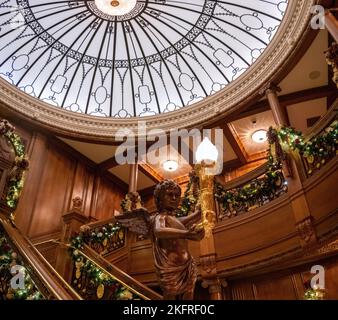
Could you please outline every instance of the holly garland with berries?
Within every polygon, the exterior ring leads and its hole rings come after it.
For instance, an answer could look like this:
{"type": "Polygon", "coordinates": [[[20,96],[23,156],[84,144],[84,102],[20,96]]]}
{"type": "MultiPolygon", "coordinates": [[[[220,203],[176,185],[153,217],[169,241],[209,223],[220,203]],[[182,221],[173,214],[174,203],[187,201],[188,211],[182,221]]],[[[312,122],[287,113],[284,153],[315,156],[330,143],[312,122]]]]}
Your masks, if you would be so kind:
{"type": "Polygon", "coordinates": [[[13,249],[6,237],[3,231],[0,228],[0,296],[0,300],[41,300],[45,298],[43,296],[37,288],[26,269],[23,262],[18,255],[13,249]],[[14,276],[11,272],[13,267],[18,267],[14,270],[19,270],[24,276],[24,288],[16,288],[11,285],[11,281],[14,276]]]}
{"type": "Polygon", "coordinates": [[[6,120],[0,120],[0,134],[3,135],[12,146],[14,150],[15,154],[15,162],[9,174],[6,186],[5,195],[4,197],[7,205],[12,209],[16,208],[24,184],[25,174],[29,166],[29,162],[25,155],[25,148],[20,137],[14,132],[15,128],[6,120]]]}

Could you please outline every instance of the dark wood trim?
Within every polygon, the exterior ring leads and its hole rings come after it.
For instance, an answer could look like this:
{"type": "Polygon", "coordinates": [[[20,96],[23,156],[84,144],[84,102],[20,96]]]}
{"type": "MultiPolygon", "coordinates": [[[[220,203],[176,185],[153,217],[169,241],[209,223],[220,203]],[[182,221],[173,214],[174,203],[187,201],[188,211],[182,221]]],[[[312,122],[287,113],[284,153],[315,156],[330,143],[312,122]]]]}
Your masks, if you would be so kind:
{"type": "MultiPolygon", "coordinates": [[[[157,183],[161,182],[161,180],[155,176],[149,171],[151,170],[148,170],[140,164],[138,167],[139,171],[149,178],[155,183],[157,184],[157,183]]],[[[152,169],[152,170],[156,171],[153,169],[152,169]]]]}
{"type": "Polygon", "coordinates": [[[225,176],[224,175],[227,171],[232,170],[239,168],[243,165],[241,161],[239,159],[235,159],[233,160],[229,160],[231,161],[224,162],[223,166],[223,170],[222,171],[221,176],[225,176]]]}
{"type": "Polygon", "coordinates": [[[100,172],[107,171],[105,170],[111,169],[117,166],[118,166],[118,164],[116,160],[116,156],[114,156],[98,164],[97,169],[100,172]]]}
{"type": "Polygon", "coordinates": [[[279,98],[280,105],[283,107],[308,101],[326,97],[329,95],[334,93],[337,89],[332,88],[332,87],[328,85],[326,86],[318,87],[305,90],[281,96],[279,98]]]}
{"type": "MultiPolygon", "coordinates": [[[[326,97],[330,98],[332,102],[338,97],[338,91],[336,87],[331,85],[323,86],[304,90],[284,95],[279,96],[279,100],[281,107],[285,108],[290,105],[296,104],[308,101],[326,97]]],[[[265,99],[249,105],[240,113],[235,113],[229,116],[211,124],[205,128],[222,127],[227,122],[231,122],[270,110],[269,102],[265,99]]],[[[333,104],[331,102],[330,106],[333,104]]]]}
{"type": "Polygon", "coordinates": [[[98,165],[94,162],[88,158],[66,143],[56,137],[48,136],[48,142],[56,148],[64,153],[67,153],[68,156],[82,163],[89,169],[93,171],[98,176],[111,182],[115,185],[119,187],[121,191],[127,193],[128,191],[128,185],[122,180],[112,173],[108,171],[104,170],[98,165]]]}
{"type": "Polygon", "coordinates": [[[226,123],[221,126],[221,129],[223,129],[224,134],[230,144],[232,148],[239,160],[242,164],[246,164],[248,160],[248,156],[246,153],[244,148],[241,143],[239,138],[236,137],[234,132],[230,129],[229,124],[226,123]]]}
{"type": "Polygon", "coordinates": [[[193,150],[191,150],[190,146],[189,146],[180,138],[178,142],[178,146],[177,148],[173,145],[169,145],[171,146],[183,157],[190,166],[193,166],[194,164],[194,154],[193,150]],[[188,158],[182,156],[182,144],[184,144],[187,148],[188,146],[189,154],[189,159],[186,159],[188,158]]]}
{"type": "Polygon", "coordinates": [[[111,182],[120,189],[121,192],[126,194],[127,192],[128,194],[129,187],[130,186],[118,177],[112,173],[108,171],[104,171],[106,172],[97,172],[98,176],[99,176],[103,179],[105,179],[110,182],[111,182]]]}
{"type": "Polygon", "coordinates": [[[55,137],[51,136],[47,136],[48,142],[48,143],[54,147],[58,150],[65,154],[65,153],[70,157],[80,162],[89,168],[95,170],[97,166],[97,164],[75,149],[63,141],[55,137]]]}

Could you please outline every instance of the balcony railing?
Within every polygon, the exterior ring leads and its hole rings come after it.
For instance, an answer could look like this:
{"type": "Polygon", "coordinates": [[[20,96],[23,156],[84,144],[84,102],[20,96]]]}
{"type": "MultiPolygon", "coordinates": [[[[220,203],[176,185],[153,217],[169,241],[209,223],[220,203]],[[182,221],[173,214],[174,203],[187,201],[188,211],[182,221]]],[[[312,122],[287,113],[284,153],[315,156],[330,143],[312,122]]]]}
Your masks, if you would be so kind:
{"type": "Polygon", "coordinates": [[[296,162],[301,159],[301,171],[305,171],[304,177],[308,177],[321,168],[338,154],[338,125],[336,109],[337,101],[325,116],[316,125],[311,131],[305,139],[302,133],[288,127],[282,128],[278,131],[270,128],[269,135],[269,143],[270,145],[267,157],[267,163],[250,173],[225,185],[216,182],[215,187],[215,196],[216,200],[220,206],[219,220],[231,218],[262,206],[268,203],[286,193],[288,189],[287,183],[282,169],[282,165],[287,159],[286,155],[295,157],[296,162]]]}
{"type": "Polygon", "coordinates": [[[110,219],[106,221],[95,222],[85,225],[81,227],[81,231],[78,237],[81,241],[87,245],[95,251],[103,255],[107,254],[124,247],[126,242],[126,229],[118,224],[114,219],[110,219]]]}
{"type": "Polygon", "coordinates": [[[281,169],[275,170],[270,170],[266,164],[265,164],[252,172],[230,183],[225,186],[219,183],[216,183],[215,188],[215,200],[220,204],[219,220],[229,219],[262,206],[268,203],[286,193],[288,189],[283,173],[281,169]]]}

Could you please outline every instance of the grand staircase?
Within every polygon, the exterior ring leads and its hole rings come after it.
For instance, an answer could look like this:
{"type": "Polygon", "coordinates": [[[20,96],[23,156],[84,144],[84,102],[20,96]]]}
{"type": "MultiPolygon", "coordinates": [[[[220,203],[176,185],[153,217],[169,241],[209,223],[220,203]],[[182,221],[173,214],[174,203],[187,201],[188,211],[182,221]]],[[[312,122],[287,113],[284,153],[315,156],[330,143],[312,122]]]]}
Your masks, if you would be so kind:
{"type": "Polygon", "coordinates": [[[71,275],[69,283],[53,268],[29,240],[19,230],[11,219],[1,213],[0,221],[0,300],[10,300],[14,299],[29,300],[150,300],[161,300],[162,296],[140,283],[112,264],[87,244],[77,242],[80,236],[75,237],[71,244],[58,242],[61,256],[68,255],[70,259],[64,259],[64,263],[69,264],[67,268],[71,275]],[[20,286],[20,279],[22,275],[22,286],[20,286]]]}
{"type": "MultiPolygon", "coordinates": [[[[225,279],[238,278],[244,273],[255,275],[264,272],[279,271],[278,266],[291,267],[337,255],[337,204],[336,191],[331,187],[336,185],[338,119],[337,121],[337,102],[306,138],[289,128],[282,128],[279,132],[279,142],[289,149],[289,156],[294,158],[294,165],[291,169],[298,173],[297,179],[286,179],[283,158],[278,160],[277,139],[270,149],[269,162],[256,170],[229,183],[217,182],[215,192],[217,208],[217,222],[213,232],[218,261],[203,261],[198,247],[192,247],[193,256],[199,257],[199,269],[207,273],[212,263],[222,271],[214,276],[225,279]],[[309,203],[305,219],[301,214],[305,203],[309,203]],[[268,233],[265,229],[271,225],[268,233]]],[[[149,267],[154,262],[139,263],[138,257],[151,257],[151,244],[145,239],[126,245],[135,235],[130,234],[113,219],[93,222],[83,215],[75,201],[72,209],[63,215],[63,228],[60,238],[54,241],[57,246],[55,267],[53,267],[15,224],[15,211],[23,185],[25,171],[27,167],[23,145],[9,124],[4,122],[0,142],[1,151],[5,156],[0,158],[0,245],[0,300],[162,300],[162,296],[134,278],[139,277],[148,284],[149,274],[156,274],[149,267]],[[130,273],[122,270],[115,264],[114,260],[122,251],[128,264],[132,264],[130,273]],[[133,252],[128,257],[130,246],[133,252]]],[[[235,287],[231,297],[241,298],[242,294],[236,295],[235,287]]]]}

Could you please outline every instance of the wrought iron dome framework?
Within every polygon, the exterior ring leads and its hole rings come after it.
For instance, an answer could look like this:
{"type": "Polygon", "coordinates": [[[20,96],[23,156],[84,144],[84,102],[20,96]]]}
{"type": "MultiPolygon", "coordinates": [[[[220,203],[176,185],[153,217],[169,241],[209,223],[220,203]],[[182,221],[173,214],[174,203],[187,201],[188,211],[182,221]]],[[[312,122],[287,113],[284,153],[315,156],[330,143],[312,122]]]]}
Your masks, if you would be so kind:
{"type": "Polygon", "coordinates": [[[141,0],[126,14],[117,16],[107,14],[99,9],[96,1],[86,1],[0,0],[0,76],[26,93],[56,107],[85,115],[112,118],[126,118],[152,116],[177,110],[197,102],[221,90],[244,73],[260,56],[271,41],[281,23],[288,4],[287,0],[231,0],[225,1],[211,0],[141,0]]]}

